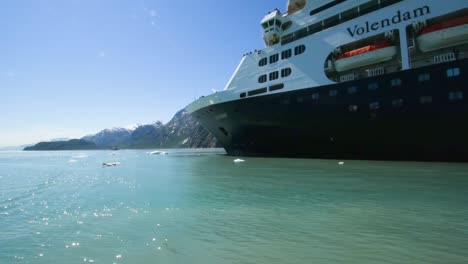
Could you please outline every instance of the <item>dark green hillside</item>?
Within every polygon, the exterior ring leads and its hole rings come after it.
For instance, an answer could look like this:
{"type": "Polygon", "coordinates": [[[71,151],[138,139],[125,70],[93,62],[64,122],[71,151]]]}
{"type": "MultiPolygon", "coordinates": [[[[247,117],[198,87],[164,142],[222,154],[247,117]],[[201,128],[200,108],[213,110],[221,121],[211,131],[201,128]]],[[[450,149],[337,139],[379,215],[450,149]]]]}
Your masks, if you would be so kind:
{"type": "Polygon", "coordinates": [[[81,139],[74,139],[67,141],[45,142],[41,142],[33,146],[24,148],[25,151],[33,151],[56,150],[86,150],[101,149],[93,142],[88,141],[81,139]]]}

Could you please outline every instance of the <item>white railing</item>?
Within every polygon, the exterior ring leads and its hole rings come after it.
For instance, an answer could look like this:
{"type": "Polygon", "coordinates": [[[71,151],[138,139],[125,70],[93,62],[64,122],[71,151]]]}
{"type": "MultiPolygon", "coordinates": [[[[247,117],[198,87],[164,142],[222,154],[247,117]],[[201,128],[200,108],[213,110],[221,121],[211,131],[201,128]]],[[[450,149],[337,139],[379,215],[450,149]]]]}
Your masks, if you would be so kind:
{"type": "Polygon", "coordinates": [[[367,70],[368,77],[370,77],[384,74],[385,72],[385,71],[384,67],[380,67],[376,68],[367,70]]]}
{"type": "Polygon", "coordinates": [[[437,55],[433,57],[433,62],[436,63],[440,63],[445,62],[452,61],[456,60],[456,57],[454,52],[449,52],[451,53],[448,53],[437,55]]]}
{"type": "Polygon", "coordinates": [[[352,81],[353,80],[357,79],[358,76],[356,75],[358,74],[352,73],[348,74],[345,75],[341,76],[340,77],[340,82],[352,81]]]}

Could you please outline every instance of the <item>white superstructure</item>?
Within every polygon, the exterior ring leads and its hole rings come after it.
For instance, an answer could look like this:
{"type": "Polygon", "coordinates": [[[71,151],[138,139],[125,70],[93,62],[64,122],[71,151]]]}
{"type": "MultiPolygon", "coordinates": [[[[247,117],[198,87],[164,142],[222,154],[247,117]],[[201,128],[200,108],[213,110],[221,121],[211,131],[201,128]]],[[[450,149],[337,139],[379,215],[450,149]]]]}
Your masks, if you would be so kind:
{"type": "Polygon", "coordinates": [[[301,89],[333,84],[368,77],[373,75],[405,70],[439,62],[434,57],[453,52],[458,58],[463,58],[468,41],[468,31],[467,20],[463,21],[468,15],[468,1],[412,0],[289,0],[286,12],[275,9],[260,22],[266,47],[261,50],[245,54],[224,90],[199,99],[188,106],[187,111],[192,112],[210,105],[257,96],[261,96],[301,89]],[[444,28],[439,32],[419,36],[418,34],[425,28],[450,20],[461,20],[457,26],[444,28]],[[437,43],[438,36],[453,36],[454,40],[448,40],[437,43]],[[390,44],[380,50],[372,45],[383,42],[390,44]]]}

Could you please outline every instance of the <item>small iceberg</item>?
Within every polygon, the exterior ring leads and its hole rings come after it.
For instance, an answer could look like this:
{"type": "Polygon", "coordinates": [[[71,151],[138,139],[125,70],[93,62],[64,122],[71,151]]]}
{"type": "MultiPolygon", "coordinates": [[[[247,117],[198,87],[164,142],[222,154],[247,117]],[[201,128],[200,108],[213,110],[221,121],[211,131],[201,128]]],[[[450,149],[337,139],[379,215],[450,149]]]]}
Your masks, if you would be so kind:
{"type": "Polygon", "coordinates": [[[151,152],[147,152],[147,154],[152,155],[166,155],[170,153],[163,151],[153,151],[151,152]]]}
{"type": "Polygon", "coordinates": [[[82,159],[90,157],[89,156],[83,153],[81,153],[79,154],[71,157],[77,159],[82,159]]]}
{"type": "Polygon", "coordinates": [[[337,163],[340,165],[343,165],[345,163],[342,161],[337,163]]]}
{"type": "Polygon", "coordinates": [[[235,158],[234,163],[241,163],[246,161],[242,159],[241,159],[236,159],[235,158]]]}
{"type": "Polygon", "coordinates": [[[106,167],[111,167],[120,165],[120,162],[105,162],[101,164],[103,165],[101,166],[106,167]]]}

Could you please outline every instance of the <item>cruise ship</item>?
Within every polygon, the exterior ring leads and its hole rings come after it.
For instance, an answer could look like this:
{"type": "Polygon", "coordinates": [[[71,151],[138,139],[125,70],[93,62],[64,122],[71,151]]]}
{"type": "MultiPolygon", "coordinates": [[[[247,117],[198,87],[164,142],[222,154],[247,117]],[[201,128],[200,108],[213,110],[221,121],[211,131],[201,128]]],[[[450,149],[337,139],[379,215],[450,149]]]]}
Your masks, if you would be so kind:
{"type": "Polygon", "coordinates": [[[186,108],[201,124],[217,138],[229,155],[241,156],[294,157],[341,159],[417,160],[424,161],[468,161],[468,1],[460,0],[289,0],[285,12],[276,9],[267,14],[260,23],[266,48],[245,54],[224,90],[197,99],[186,108]]]}

